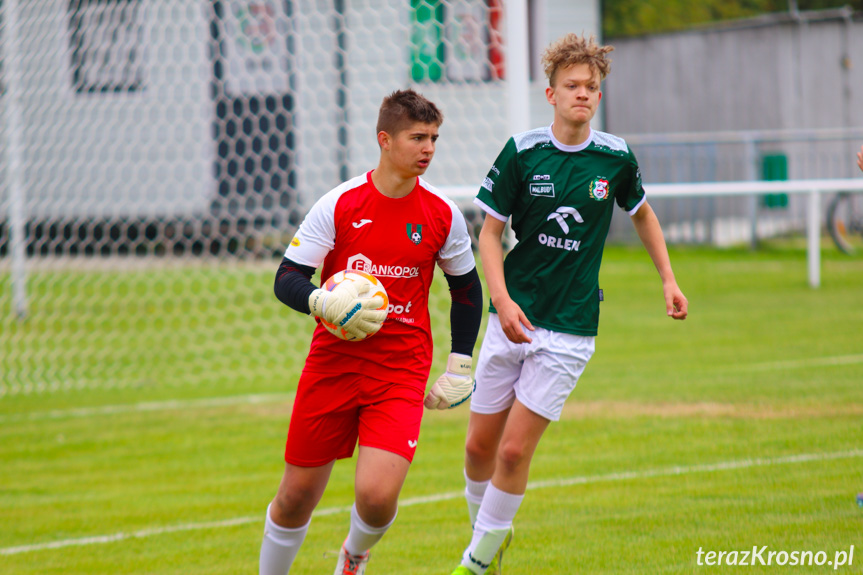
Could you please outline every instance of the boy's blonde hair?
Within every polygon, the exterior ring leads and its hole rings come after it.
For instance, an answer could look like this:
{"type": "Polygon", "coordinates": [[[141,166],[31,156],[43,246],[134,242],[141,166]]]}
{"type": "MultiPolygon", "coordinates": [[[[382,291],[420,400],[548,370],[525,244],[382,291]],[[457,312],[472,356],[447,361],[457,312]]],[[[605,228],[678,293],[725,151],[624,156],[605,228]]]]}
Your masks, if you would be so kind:
{"type": "Polygon", "coordinates": [[[570,33],[550,45],[543,54],[542,61],[545,73],[549,80],[549,86],[554,86],[558,70],[578,64],[587,64],[594,71],[599,73],[600,79],[604,80],[610,71],[611,60],[606,55],[614,50],[613,46],[602,46],[597,43],[594,36],[587,38],[570,33]]]}

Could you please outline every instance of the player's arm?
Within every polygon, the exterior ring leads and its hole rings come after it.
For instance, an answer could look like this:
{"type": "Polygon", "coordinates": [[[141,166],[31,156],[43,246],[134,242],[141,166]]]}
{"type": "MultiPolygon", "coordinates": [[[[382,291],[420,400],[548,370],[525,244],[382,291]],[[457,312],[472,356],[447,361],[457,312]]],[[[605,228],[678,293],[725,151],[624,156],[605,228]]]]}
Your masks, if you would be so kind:
{"type": "Polygon", "coordinates": [[[451,327],[451,352],[468,356],[472,356],[482,319],[483,297],[481,280],[475,267],[469,273],[458,276],[444,274],[448,284],[451,297],[450,323],[451,327]]]}
{"type": "Polygon", "coordinates": [[[857,164],[861,171],[863,171],[863,146],[861,146],[861,150],[857,154],[857,164]]]}
{"type": "Polygon", "coordinates": [[[645,201],[631,217],[634,226],[641,240],[659,273],[662,282],[667,314],[674,319],[682,320],[687,317],[688,309],[688,302],[677,284],[671,265],[666,243],[657,217],[649,204],[645,201]]]}
{"type": "Polygon", "coordinates": [[[531,338],[522,330],[522,325],[532,332],[534,328],[522,310],[510,297],[505,283],[504,272],[504,252],[501,238],[507,223],[486,213],[479,237],[479,250],[486,280],[491,300],[497,312],[503,330],[508,339],[514,343],[531,343],[531,338]]]}
{"type": "Polygon", "coordinates": [[[464,216],[454,203],[447,200],[452,216],[451,225],[446,240],[435,258],[443,272],[448,283],[452,301],[450,315],[452,344],[445,372],[432,385],[424,401],[427,409],[444,409],[454,407],[466,401],[471,395],[475,387],[472,375],[472,355],[482,319],[483,299],[482,286],[478,273],[464,216]]]}
{"type": "Polygon", "coordinates": [[[483,302],[482,287],[476,267],[469,272],[459,276],[444,274],[448,283],[452,301],[450,315],[452,345],[450,354],[448,358],[446,371],[432,386],[424,402],[425,406],[430,409],[442,409],[451,408],[461,404],[469,398],[475,386],[472,376],[472,356],[481,323],[483,302]]]}
{"type": "Polygon", "coordinates": [[[310,314],[309,298],[316,288],[311,279],[315,272],[315,268],[297,263],[285,257],[278,268],[275,279],[274,292],[277,298],[288,307],[305,314],[310,314]]]}
{"type": "Polygon", "coordinates": [[[381,327],[386,315],[386,311],[377,309],[384,303],[378,298],[360,298],[361,293],[354,287],[353,282],[345,282],[331,291],[317,288],[311,281],[315,268],[297,263],[285,257],[277,271],[274,289],[276,297],[286,305],[298,311],[325,319],[329,322],[340,325],[350,334],[361,337],[377,332],[381,327]]]}

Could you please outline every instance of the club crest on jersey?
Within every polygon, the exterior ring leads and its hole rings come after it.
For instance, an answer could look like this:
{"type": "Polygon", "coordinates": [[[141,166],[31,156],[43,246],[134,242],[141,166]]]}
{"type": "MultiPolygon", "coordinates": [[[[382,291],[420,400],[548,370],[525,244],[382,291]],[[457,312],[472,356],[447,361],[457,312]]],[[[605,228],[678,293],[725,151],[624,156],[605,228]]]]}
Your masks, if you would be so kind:
{"type": "Polygon", "coordinates": [[[608,188],[609,184],[608,180],[597,176],[590,185],[589,190],[589,194],[591,198],[600,201],[606,200],[609,194],[609,190],[608,188]]]}
{"type": "Polygon", "coordinates": [[[414,224],[408,223],[406,230],[408,238],[416,245],[420,244],[422,240],[422,224],[417,224],[414,228],[414,224]]]}

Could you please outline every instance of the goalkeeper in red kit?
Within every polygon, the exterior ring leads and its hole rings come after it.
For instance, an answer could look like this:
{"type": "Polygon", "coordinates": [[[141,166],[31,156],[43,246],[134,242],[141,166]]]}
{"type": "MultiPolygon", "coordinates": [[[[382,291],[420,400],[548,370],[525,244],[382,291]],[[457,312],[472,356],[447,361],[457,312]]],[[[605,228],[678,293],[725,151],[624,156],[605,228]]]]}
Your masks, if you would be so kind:
{"type": "Polygon", "coordinates": [[[422,179],[434,155],[442,114],[433,103],[412,90],[396,91],[383,100],[376,128],[381,158],[377,167],[334,188],[313,205],[287,249],[276,276],[275,293],[289,307],[342,326],[350,334],[363,339],[349,342],[335,337],[318,322],[299,382],[286,442],[284,474],[276,495],[268,507],[260,556],[260,575],[286,575],[308,531],[313,511],[323,495],[335,460],[352,457],[357,442],[359,446],[349,532],[341,547],[336,574],[363,574],[372,548],[395,521],[399,495],[418,444],[423,407],[443,409],[463,403],[473,392],[472,355],[481,321],[483,297],[465,220],[454,203],[422,179]],[[443,270],[452,298],[450,318],[452,345],[446,369],[424,399],[433,356],[428,299],[436,264],[443,270]],[[316,287],[310,280],[319,266],[323,280],[346,268],[370,273],[383,283],[389,297],[388,314],[376,309],[384,304],[379,298],[362,299],[364,293],[345,281],[330,292],[316,287]]]}

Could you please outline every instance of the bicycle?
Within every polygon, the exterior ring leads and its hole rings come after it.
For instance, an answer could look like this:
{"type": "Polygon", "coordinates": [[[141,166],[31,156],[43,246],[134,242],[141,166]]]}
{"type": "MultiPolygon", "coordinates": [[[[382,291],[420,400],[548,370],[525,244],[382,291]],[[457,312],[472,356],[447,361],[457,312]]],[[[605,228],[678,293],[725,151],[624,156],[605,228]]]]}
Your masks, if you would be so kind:
{"type": "Polygon", "coordinates": [[[827,211],[827,227],[831,237],[839,250],[848,255],[855,255],[863,252],[863,194],[848,192],[840,192],[830,201],[827,211]]]}

